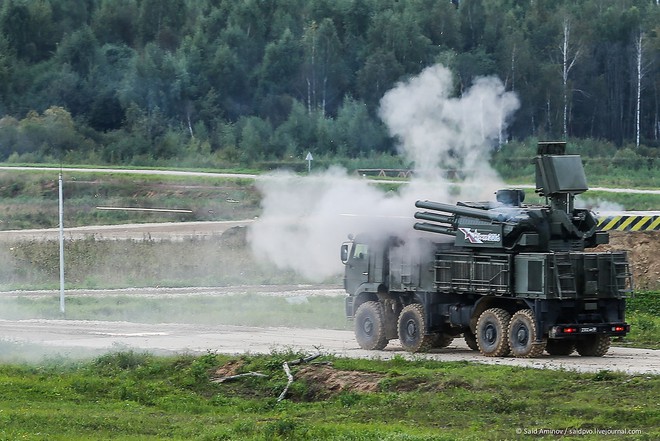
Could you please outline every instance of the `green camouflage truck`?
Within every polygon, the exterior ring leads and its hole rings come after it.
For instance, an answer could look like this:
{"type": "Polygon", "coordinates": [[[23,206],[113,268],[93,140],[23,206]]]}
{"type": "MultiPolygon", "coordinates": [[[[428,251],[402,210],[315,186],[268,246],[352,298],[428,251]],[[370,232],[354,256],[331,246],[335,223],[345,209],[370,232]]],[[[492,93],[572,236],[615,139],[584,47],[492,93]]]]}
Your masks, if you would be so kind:
{"type": "Polygon", "coordinates": [[[588,189],[580,156],[565,154],[565,142],[540,142],[536,159],[536,192],[546,200],[544,205],[524,205],[524,192],[519,189],[499,190],[494,202],[460,202],[455,205],[429,201],[418,201],[415,228],[421,232],[412,237],[376,237],[365,234],[352,235],[341,247],[341,259],[345,266],[346,316],[353,320],[356,339],[361,349],[382,350],[390,340],[398,339],[404,351],[421,352],[449,345],[455,337],[463,336],[468,346],[486,356],[537,357],[545,351],[552,355],[568,355],[576,351],[583,356],[602,356],[609,350],[611,337],[626,335],[631,327],[625,322],[625,300],[632,292],[632,278],[626,251],[595,252],[590,249],[609,241],[608,231],[599,231],[597,219],[591,211],[574,207],[574,197],[588,189]]]}

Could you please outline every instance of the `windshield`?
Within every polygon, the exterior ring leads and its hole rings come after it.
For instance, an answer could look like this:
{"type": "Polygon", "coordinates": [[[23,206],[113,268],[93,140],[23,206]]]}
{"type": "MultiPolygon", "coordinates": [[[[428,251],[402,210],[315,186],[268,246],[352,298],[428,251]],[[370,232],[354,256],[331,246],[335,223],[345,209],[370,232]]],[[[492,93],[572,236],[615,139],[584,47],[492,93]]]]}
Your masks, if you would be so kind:
{"type": "Polygon", "coordinates": [[[362,259],[367,260],[368,258],[368,248],[367,244],[355,243],[352,251],[352,256],[351,256],[353,260],[358,260],[362,259]]]}

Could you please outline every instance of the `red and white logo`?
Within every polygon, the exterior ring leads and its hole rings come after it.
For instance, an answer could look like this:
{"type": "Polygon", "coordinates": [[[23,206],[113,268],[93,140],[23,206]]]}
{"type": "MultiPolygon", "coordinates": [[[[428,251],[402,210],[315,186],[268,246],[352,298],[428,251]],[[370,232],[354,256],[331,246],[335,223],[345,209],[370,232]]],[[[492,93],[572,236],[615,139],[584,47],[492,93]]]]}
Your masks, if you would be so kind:
{"type": "Polygon", "coordinates": [[[474,244],[482,244],[486,242],[499,242],[501,239],[501,234],[497,233],[490,232],[486,233],[482,233],[477,230],[474,230],[470,228],[458,228],[464,235],[466,240],[474,244]]]}

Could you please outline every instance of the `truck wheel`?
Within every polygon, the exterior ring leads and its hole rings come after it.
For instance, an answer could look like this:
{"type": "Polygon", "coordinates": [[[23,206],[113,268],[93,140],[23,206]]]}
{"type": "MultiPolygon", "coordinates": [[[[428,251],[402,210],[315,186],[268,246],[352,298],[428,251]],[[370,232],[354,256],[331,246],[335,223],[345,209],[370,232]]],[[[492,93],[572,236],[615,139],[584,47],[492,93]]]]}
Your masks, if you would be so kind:
{"type": "Polygon", "coordinates": [[[362,349],[369,350],[381,350],[385,348],[388,343],[385,333],[382,307],[378,301],[369,301],[360,305],[357,310],[355,316],[355,334],[357,342],[362,349]]]}
{"type": "Polygon", "coordinates": [[[424,310],[422,305],[418,304],[411,304],[404,307],[399,315],[398,326],[398,333],[400,342],[403,349],[409,352],[426,352],[432,347],[434,335],[426,335],[426,326],[424,316],[424,310]]]}
{"type": "Polygon", "coordinates": [[[499,308],[491,308],[484,311],[480,316],[477,322],[476,332],[477,342],[481,354],[491,357],[495,357],[507,355],[510,350],[508,343],[507,334],[510,319],[510,315],[506,310],[499,308]]]}
{"type": "Polygon", "coordinates": [[[479,348],[476,337],[472,332],[468,331],[467,331],[465,332],[464,333],[464,338],[467,345],[470,349],[475,351],[479,351],[479,348]]]}
{"type": "Polygon", "coordinates": [[[536,343],[538,332],[533,312],[529,309],[524,309],[516,312],[511,318],[508,331],[509,346],[512,354],[516,357],[531,358],[540,356],[543,352],[546,345],[544,340],[542,343],[536,343]]]}
{"type": "Polygon", "coordinates": [[[553,355],[560,355],[567,356],[573,353],[575,349],[575,345],[574,341],[570,340],[554,339],[548,339],[545,350],[548,354],[553,355]]]}
{"type": "Polygon", "coordinates": [[[432,347],[435,348],[443,348],[448,346],[453,342],[454,338],[454,337],[448,334],[444,333],[438,333],[433,336],[432,347]]]}
{"type": "Polygon", "coordinates": [[[600,357],[606,354],[609,350],[611,341],[609,336],[603,335],[590,335],[578,340],[575,345],[577,352],[582,356],[589,356],[600,357]]]}

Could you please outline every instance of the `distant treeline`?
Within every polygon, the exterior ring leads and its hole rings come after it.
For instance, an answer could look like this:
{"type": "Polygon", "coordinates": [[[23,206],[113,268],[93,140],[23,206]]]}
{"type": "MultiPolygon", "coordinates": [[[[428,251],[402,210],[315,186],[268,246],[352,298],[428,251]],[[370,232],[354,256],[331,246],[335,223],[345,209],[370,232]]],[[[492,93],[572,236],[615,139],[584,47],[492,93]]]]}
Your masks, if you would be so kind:
{"type": "Polygon", "coordinates": [[[164,164],[230,166],[298,160],[309,150],[319,157],[361,158],[395,152],[395,144],[377,114],[379,100],[395,83],[439,62],[454,72],[456,96],[468,88],[476,77],[495,75],[522,101],[507,135],[514,140],[579,138],[602,140],[619,148],[645,146],[644,154],[657,155],[660,135],[660,6],[658,0],[453,0],[0,0],[0,161],[55,161],[153,165],[164,164]]]}

